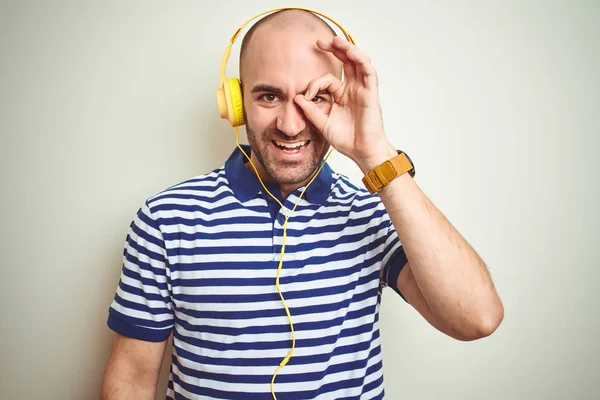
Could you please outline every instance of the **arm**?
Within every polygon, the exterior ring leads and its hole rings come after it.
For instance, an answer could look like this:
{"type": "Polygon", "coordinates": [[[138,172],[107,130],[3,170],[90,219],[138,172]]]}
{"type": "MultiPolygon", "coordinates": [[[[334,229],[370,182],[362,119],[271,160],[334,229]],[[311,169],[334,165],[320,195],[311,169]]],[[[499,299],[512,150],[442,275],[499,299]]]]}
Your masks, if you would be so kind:
{"type": "MultiPolygon", "coordinates": [[[[439,330],[459,340],[473,340],[490,335],[500,325],[504,314],[502,304],[483,261],[473,249],[420,189],[416,183],[408,174],[404,174],[383,188],[379,194],[385,206],[409,261],[401,271],[396,284],[398,289],[409,303],[430,323],[439,330]]],[[[391,148],[380,155],[359,165],[364,173],[397,154],[395,150],[391,148]]]]}
{"type": "Polygon", "coordinates": [[[102,400],[138,399],[143,400],[154,400],[158,378],[166,346],[166,341],[158,342],[148,342],[124,336],[119,334],[115,334],[111,356],[105,371],[102,383],[102,400]]]}
{"type": "MultiPolygon", "coordinates": [[[[379,194],[402,244],[408,260],[406,267],[398,276],[397,285],[405,297],[427,320],[440,330],[458,339],[469,340],[485,336],[493,332],[503,319],[503,308],[486,268],[479,256],[424,194],[407,173],[388,184],[379,194]]],[[[295,97],[296,102],[310,121],[336,150],[352,159],[364,173],[391,158],[397,154],[385,138],[378,87],[377,73],[366,53],[351,43],[337,36],[330,41],[318,40],[316,44],[322,50],[331,53],[343,63],[345,82],[330,74],[316,78],[308,84],[307,93],[295,97]],[[331,108],[321,108],[309,100],[321,90],[328,90],[332,96],[331,108]]]]}

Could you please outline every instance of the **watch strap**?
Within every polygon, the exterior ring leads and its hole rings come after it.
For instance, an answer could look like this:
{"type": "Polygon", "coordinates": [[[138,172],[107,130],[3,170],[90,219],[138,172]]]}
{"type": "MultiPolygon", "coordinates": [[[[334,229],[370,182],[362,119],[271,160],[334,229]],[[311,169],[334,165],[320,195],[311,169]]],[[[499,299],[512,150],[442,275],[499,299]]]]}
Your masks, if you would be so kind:
{"type": "Polygon", "coordinates": [[[398,155],[377,166],[372,170],[367,172],[362,179],[363,183],[371,194],[379,192],[382,188],[388,184],[394,179],[403,174],[414,170],[414,166],[406,154],[400,151],[398,155]]]}

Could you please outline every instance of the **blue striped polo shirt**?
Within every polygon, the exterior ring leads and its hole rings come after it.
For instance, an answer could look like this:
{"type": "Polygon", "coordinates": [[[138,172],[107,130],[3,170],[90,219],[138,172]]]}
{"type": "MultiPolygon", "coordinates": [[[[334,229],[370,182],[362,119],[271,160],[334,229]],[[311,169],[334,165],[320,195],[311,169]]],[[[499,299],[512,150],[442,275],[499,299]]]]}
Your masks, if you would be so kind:
{"type": "MultiPolygon", "coordinates": [[[[126,336],[153,342],[165,341],[173,333],[172,362],[166,399],[272,399],[270,384],[273,373],[291,348],[291,332],[285,311],[276,289],[275,280],[283,237],[283,209],[266,194],[255,176],[244,165],[244,157],[237,147],[223,167],[173,186],[148,198],[132,221],[125,242],[121,277],[114,300],[109,309],[108,324],[111,329],[126,336]]],[[[288,223],[286,249],[279,285],[291,311],[296,337],[295,355],[276,377],[275,392],[279,399],[381,399],[384,394],[382,361],[378,318],[382,287],[389,286],[396,290],[395,280],[407,260],[394,228],[379,197],[351,183],[348,178],[335,172],[326,164],[314,182],[310,185],[288,223]]],[[[299,188],[282,201],[284,208],[291,211],[301,192],[299,188]]],[[[271,184],[268,189],[281,198],[281,192],[271,184]]]]}

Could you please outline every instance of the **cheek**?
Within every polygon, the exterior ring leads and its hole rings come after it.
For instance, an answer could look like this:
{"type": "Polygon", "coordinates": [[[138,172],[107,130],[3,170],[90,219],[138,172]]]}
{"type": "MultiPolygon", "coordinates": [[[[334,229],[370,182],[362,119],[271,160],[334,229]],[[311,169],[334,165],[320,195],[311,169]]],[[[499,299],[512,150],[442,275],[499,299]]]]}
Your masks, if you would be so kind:
{"type": "Polygon", "coordinates": [[[273,109],[266,108],[255,105],[251,103],[244,109],[246,121],[252,130],[256,132],[263,132],[272,126],[276,126],[276,115],[273,109]]]}

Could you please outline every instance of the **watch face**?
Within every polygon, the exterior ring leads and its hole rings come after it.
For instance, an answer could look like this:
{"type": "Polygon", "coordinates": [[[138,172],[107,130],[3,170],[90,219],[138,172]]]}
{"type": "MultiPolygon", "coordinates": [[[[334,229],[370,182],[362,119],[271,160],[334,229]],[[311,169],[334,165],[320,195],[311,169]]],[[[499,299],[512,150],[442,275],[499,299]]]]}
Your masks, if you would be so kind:
{"type": "Polygon", "coordinates": [[[401,150],[397,150],[398,154],[400,154],[404,153],[406,157],[410,163],[412,167],[412,170],[409,171],[409,175],[412,177],[414,177],[416,172],[414,164],[409,155],[401,150]]]}

